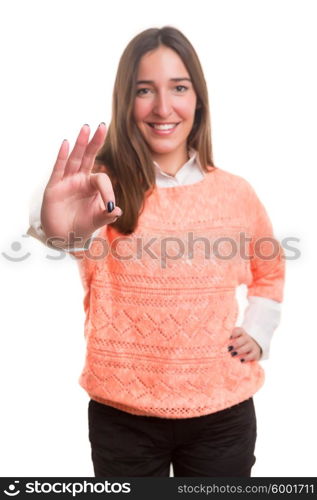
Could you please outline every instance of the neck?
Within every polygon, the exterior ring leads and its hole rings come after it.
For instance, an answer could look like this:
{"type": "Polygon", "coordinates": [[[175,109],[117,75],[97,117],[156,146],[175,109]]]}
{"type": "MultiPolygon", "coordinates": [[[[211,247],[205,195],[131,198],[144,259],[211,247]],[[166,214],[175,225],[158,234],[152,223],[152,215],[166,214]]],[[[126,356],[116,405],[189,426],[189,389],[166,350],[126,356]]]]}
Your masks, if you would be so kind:
{"type": "Polygon", "coordinates": [[[162,154],[156,153],[152,154],[153,161],[157,162],[162,171],[172,176],[175,176],[182,166],[187,162],[189,158],[189,154],[186,148],[181,151],[176,151],[169,153],[162,154]]]}

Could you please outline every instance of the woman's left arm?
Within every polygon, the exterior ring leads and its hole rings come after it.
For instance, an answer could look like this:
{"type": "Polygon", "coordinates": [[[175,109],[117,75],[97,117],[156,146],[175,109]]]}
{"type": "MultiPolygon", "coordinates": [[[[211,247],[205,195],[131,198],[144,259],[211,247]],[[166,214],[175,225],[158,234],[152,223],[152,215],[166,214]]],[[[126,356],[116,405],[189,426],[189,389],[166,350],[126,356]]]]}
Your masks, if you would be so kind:
{"type": "Polygon", "coordinates": [[[246,209],[250,216],[250,224],[251,238],[249,249],[251,276],[247,283],[249,304],[245,312],[242,326],[233,328],[228,347],[229,353],[242,361],[263,360],[269,358],[270,343],[274,332],[280,322],[285,276],[285,255],[281,245],[274,235],[271,222],[265,209],[252,187],[248,184],[249,189],[246,199],[246,209]]]}

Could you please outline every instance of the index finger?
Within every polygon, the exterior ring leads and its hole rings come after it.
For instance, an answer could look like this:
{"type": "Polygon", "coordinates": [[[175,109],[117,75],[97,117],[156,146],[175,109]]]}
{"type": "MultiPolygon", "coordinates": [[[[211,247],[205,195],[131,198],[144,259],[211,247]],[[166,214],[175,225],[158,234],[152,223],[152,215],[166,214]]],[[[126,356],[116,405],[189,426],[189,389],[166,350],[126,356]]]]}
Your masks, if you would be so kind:
{"type": "Polygon", "coordinates": [[[244,334],[245,333],[246,333],[244,329],[241,327],[234,327],[231,333],[230,339],[231,338],[237,338],[244,334]]]}

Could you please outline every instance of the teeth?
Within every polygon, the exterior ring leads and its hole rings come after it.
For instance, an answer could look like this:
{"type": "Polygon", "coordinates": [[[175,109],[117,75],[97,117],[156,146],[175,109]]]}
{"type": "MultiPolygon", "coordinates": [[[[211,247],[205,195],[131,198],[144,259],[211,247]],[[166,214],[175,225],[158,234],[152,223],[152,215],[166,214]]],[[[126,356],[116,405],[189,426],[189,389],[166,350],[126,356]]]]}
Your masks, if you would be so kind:
{"type": "Polygon", "coordinates": [[[151,126],[156,129],[163,130],[168,130],[173,128],[177,125],[175,124],[158,124],[152,123],[151,126]]]}

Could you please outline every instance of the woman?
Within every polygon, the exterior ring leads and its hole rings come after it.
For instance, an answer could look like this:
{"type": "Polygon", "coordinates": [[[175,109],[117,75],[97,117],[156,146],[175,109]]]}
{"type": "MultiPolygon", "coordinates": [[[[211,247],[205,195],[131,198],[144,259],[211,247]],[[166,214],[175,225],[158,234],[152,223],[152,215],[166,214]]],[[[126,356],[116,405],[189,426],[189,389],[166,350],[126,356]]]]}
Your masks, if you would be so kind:
{"type": "Polygon", "coordinates": [[[252,395],[263,385],[264,371],[257,361],[268,356],[270,338],[278,323],[284,283],[283,251],[276,239],[264,207],[247,181],[213,165],[207,88],[199,60],[189,40],[177,29],[168,27],[144,30],[128,44],[120,60],[113,93],[113,113],[108,132],[102,122],[89,143],[90,126],[82,127],[73,150],[68,157],[68,142],[64,141],[44,193],[38,234],[51,246],[68,249],[77,258],[84,288],[85,330],[87,345],[86,363],[79,382],[89,395],[89,432],[95,476],[168,476],[172,463],[175,476],[250,476],[255,461],[256,417],[252,395]],[[242,327],[235,327],[238,311],[235,290],[242,283],[247,284],[249,304],[242,327]]]}

